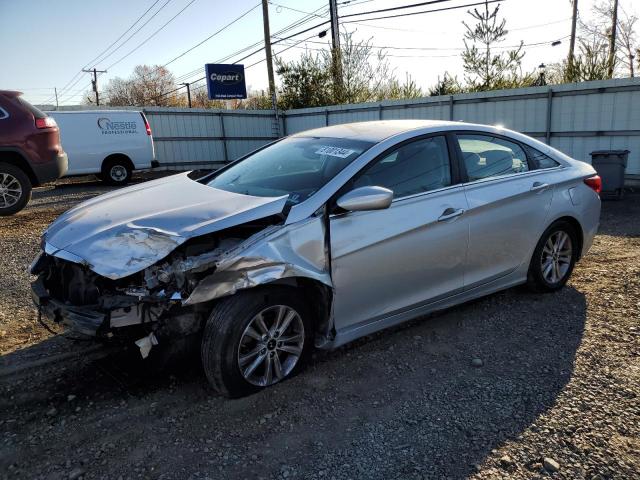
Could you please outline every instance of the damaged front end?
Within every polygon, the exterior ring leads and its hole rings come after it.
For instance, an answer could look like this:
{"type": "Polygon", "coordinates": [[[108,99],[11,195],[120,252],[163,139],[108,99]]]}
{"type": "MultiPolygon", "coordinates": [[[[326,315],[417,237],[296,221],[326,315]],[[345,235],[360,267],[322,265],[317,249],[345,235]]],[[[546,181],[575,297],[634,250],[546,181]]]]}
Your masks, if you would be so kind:
{"type": "MultiPolygon", "coordinates": [[[[218,298],[246,289],[274,282],[310,281],[331,289],[324,217],[320,215],[286,226],[281,214],[267,217],[176,243],[173,251],[142,270],[122,277],[97,273],[90,262],[46,245],[31,267],[31,273],[38,276],[32,285],[33,299],[43,316],[77,334],[107,341],[136,341],[144,358],[155,345],[174,341],[178,338],[200,332],[211,311],[212,305],[218,298]]],[[[101,271],[106,272],[110,263],[112,273],[128,261],[137,261],[145,252],[122,251],[119,247],[111,257],[105,250],[99,255],[101,271]]],[[[144,237],[145,245],[154,251],[154,238],[142,229],[131,229],[130,236],[144,237]]],[[[328,313],[324,312],[320,324],[324,332],[329,333],[328,313]]],[[[161,238],[157,251],[166,248],[167,241],[161,238]]]]}

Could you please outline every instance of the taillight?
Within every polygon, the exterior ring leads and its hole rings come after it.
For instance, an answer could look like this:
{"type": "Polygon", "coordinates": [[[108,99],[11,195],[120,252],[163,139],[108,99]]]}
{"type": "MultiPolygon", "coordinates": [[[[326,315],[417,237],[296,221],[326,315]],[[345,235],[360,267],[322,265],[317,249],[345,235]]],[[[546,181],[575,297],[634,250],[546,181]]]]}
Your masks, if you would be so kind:
{"type": "Polygon", "coordinates": [[[152,133],[150,125],[148,121],[143,112],[140,112],[144,123],[147,135],[151,136],[152,133]]]}
{"type": "Polygon", "coordinates": [[[601,177],[597,175],[593,176],[584,180],[584,183],[595,191],[596,193],[600,194],[600,193],[602,189],[602,184],[601,177]]]}
{"type": "Polygon", "coordinates": [[[38,129],[52,128],[57,127],[57,123],[55,121],[52,117],[45,117],[41,118],[36,118],[35,120],[35,124],[38,129]]]}

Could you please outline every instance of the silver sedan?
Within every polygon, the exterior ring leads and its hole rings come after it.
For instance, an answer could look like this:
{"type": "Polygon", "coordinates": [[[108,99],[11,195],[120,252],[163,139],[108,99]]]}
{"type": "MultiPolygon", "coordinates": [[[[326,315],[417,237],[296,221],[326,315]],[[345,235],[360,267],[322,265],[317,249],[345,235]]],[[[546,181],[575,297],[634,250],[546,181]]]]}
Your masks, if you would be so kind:
{"type": "Polygon", "coordinates": [[[274,142],[209,175],[180,174],[122,189],[85,202],[60,216],[43,234],[43,250],[32,265],[34,299],[44,317],[77,333],[109,342],[135,342],[143,358],[164,357],[178,345],[198,345],[207,378],[215,390],[229,396],[246,395],[283,380],[298,372],[313,348],[334,348],[357,338],[431,312],[523,283],[538,291],[551,292],[564,287],[576,262],[588,251],[598,228],[600,179],[593,168],[525,135],[496,127],[439,121],[383,121],[340,125],[303,132],[274,142]]]}

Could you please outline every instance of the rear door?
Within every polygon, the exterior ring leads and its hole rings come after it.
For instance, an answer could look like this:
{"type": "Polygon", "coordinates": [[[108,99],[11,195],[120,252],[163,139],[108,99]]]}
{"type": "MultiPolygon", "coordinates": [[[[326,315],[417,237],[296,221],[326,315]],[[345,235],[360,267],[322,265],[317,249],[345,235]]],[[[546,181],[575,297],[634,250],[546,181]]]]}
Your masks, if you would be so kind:
{"type": "Polygon", "coordinates": [[[135,169],[143,169],[150,168],[154,155],[151,134],[147,132],[144,116],[138,111],[124,111],[110,112],[106,111],[101,114],[98,125],[102,143],[102,149],[105,157],[112,154],[122,154],[128,157],[133,164],[135,169]]]}
{"type": "Polygon", "coordinates": [[[465,289],[469,289],[507,275],[529,258],[532,249],[544,228],[553,195],[553,187],[543,171],[536,170],[528,158],[524,146],[506,137],[479,132],[458,132],[457,137],[462,168],[467,177],[464,188],[469,207],[466,215],[469,223],[469,243],[465,276],[465,289]]]}
{"type": "Polygon", "coordinates": [[[383,155],[362,170],[344,190],[371,185],[386,187],[394,191],[394,199],[390,207],[384,210],[335,213],[330,218],[330,229],[332,276],[335,288],[334,313],[338,330],[352,330],[371,322],[453,294],[462,290],[465,256],[467,247],[468,225],[464,213],[468,204],[450,159],[455,157],[452,143],[450,152],[444,134],[410,141],[383,155]]]}
{"type": "Polygon", "coordinates": [[[93,173],[99,172],[101,164],[103,158],[100,150],[99,140],[97,132],[98,127],[93,115],[82,112],[48,112],[55,119],[59,127],[61,142],[64,149],[68,156],[68,169],[66,175],[73,175],[93,173]]]}

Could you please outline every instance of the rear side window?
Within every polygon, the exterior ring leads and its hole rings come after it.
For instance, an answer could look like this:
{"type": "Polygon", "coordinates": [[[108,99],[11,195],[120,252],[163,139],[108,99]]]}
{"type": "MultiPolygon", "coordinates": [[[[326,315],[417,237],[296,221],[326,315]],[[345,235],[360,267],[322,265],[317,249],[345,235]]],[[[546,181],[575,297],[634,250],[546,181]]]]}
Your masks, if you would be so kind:
{"type": "Polygon", "coordinates": [[[451,185],[450,161],[445,137],[438,136],[412,142],[404,145],[365,168],[362,172],[354,181],[353,187],[372,186],[380,186],[393,190],[394,198],[398,198],[426,192],[451,185]]]}
{"type": "Polygon", "coordinates": [[[527,157],[522,147],[518,144],[493,135],[475,134],[461,134],[457,136],[469,180],[474,181],[486,178],[501,176],[528,171],[527,157]]]}
{"type": "Polygon", "coordinates": [[[535,169],[544,169],[555,168],[561,165],[556,161],[547,155],[529,146],[524,146],[535,169]]]}
{"type": "Polygon", "coordinates": [[[46,114],[37,108],[32,105],[21,97],[16,97],[17,101],[25,108],[31,112],[36,119],[39,118],[46,118],[47,116],[46,114]]]}

